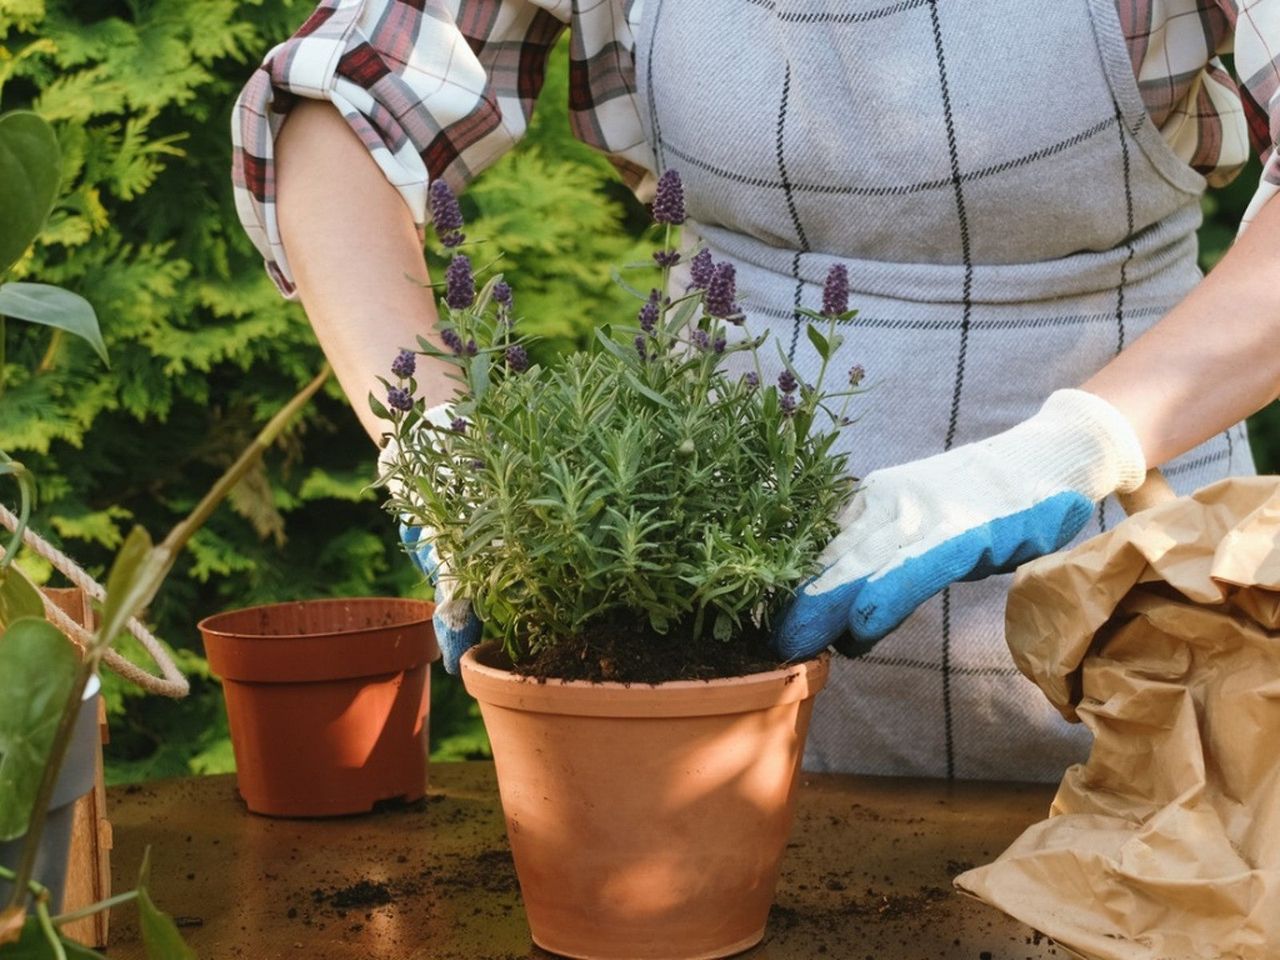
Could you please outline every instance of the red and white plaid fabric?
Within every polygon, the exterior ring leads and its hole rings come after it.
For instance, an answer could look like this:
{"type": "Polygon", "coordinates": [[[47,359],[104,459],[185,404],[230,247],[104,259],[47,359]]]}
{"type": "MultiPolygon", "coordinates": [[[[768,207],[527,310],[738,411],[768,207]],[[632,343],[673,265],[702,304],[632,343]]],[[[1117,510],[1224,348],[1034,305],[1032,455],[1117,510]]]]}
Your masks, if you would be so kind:
{"type": "MultiPolygon", "coordinates": [[[[633,34],[645,0],[324,0],[293,37],[271,50],[239,96],[233,118],[233,177],[238,211],[272,278],[288,297],[294,292],[276,217],[273,140],[298,97],[328,100],[340,110],[390,181],[400,191],[420,227],[425,225],[428,182],[442,176],[457,190],[514,145],[523,134],[542,84],[549,55],[566,26],[571,29],[569,110],[576,137],[607,155],[633,190],[645,195],[651,182],[652,153],[644,137],[635,94],[633,34]]],[[[1280,189],[1280,0],[1115,0],[1141,92],[1151,117],[1175,152],[1215,186],[1229,181],[1246,162],[1251,141],[1264,162],[1264,176],[1244,221],[1280,189]],[[1217,56],[1234,51],[1236,78],[1227,72],[1217,56]]]]}

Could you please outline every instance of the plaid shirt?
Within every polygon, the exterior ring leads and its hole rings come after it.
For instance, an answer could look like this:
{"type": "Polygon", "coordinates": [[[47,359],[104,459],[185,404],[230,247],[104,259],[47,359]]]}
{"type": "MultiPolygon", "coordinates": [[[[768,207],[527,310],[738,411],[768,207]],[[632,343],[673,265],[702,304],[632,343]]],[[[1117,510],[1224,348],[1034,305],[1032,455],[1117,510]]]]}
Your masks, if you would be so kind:
{"type": "MultiPolygon", "coordinates": [[[[325,0],[291,38],[270,51],[239,96],[233,119],[233,178],[239,215],[282,293],[295,293],[280,236],[275,205],[273,141],[297,97],[327,99],[336,105],[409,206],[420,229],[426,224],[428,181],[442,176],[457,190],[513,146],[523,134],[542,84],[547,60],[565,27],[571,28],[569,112],[576,137],[609,157],[627,183],[642,196],[651,188],[653,157],[642,131],[634,79],[634,34],[644,0],[355,0],[325,0]]],[[[1136,76],[1150,116],[1176,153],[1215,186],[1228,182],[1247,161],[1250,139],[1264,162],[1264,174],[1245,223],[1280,186],[1280,0],[1115,0],[1136,76]],[[1217,58],[1234,48],[1237,83],[1217,58]]]]}

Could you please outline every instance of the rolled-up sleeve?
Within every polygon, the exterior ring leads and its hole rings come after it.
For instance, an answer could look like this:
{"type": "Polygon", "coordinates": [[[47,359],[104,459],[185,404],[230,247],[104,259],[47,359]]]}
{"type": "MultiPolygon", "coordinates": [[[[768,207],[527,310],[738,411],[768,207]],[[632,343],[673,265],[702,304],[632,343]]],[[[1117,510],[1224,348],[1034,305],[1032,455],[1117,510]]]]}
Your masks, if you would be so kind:
{"type": "Polygon", "coordinates": [[[271,50],[237,98],[232,119],[233,159],[232,175],[237,210],[244,227],[265,260],[268,272],[285,297],[295,297],[294,283],[280,236],[276,205],[275,140],[293,104],[301,98],[329,101],[337,108],[407,204],[420,230],[426,224],[428,183],[441,176],[457,190],[516,143],[525,130],[544,77],[547,58],[570,17],[568,0],[459,0],[427,4],[398,0],[325,0],[291,38],[271,50]]]}
{"type": "Polygon", "coordinates": [[[1240,82],[1241,94],[1252,142],[1262,161],[1263,173],[1259,186],[1243,218],[1243,231],[1266,203],[1271,202],[1280,192],[1280,117],[1280,0],[1221,0],[1235,21],[1235,70],[1240,82]]]}

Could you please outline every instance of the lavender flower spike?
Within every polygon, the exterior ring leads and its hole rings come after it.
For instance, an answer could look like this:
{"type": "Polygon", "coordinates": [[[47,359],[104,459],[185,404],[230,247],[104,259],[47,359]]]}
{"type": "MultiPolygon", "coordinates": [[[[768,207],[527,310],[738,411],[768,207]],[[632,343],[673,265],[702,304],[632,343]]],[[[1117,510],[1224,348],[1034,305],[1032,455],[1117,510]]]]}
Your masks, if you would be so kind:
{"type": "Polygon", "coordinates": [[[798,381],[792,372],[788,369],[784,369],[778,376],[778,385],[784,394],[792,394],[798,388],[798,381]]]}
{"type": "Polygon", "coordinates": [[[513,344],[507,348],[505,355],[506,361],[510,369],[515,373],[523,373],[528,369],[530,362],[526,349],[521,344],[513,344]]]}
{"type": "Polygon", "coordinates": [[[711,253],[708,249],[704,248],[693,257],[690,262],[691,287],[704,289],[710,284],[714,270],[714,265],[711,253]]]}
{"type": "Polygon", "coordinates": [[[657,223],[677,225],[682,224],[686,218],[685,203],[682,183],[678,171],[669,168],[661,176],[657,185],[653,206],[653,218],[657,223]]]}
{"type": "Polygon", "coordinates": [[[408,390],[396,387],[389,387],[387,393],[387,403],[392,409],[404,412],[411,410],[413,406],[413,399],[408,390]]]}
{"type": "Polygon", "coordinates": [[[850,368],[849,375],[849,381],[850,385],[856,387],[861,383],[865,376],[865,371],[861,364],[855,364],[850,368]]]}
{"type": "Polygon", "coordinates": [[[650,333],[654,330],[659,315],[660,295],[658,289],[652,289],[646,302],[639,312],[637,317],[639,325],[646,333],[650,333]]]}
{"type": "Polygon", "coordinates": [[[736,287],[736,271],[732,263],[724,262],[715,266],[708,286],[704,303],[708,313],[719,318],[728,318],[739,314],[735,303],[736,287]]]}
{"type": "Polygon", "coordinates": [[[673,250],[655,250],[652,255],[653,260],[659,267],[668,268],[676,265],[680,259],[680,252],[673,250]]]}
{"type": "Polygon", "coordinates": [[[711,349],[711,341],[709,333],[705,330],[697,329],[692,332],[691,337],[692,344],[698,349],[705,352],[711,349]]]}
{"type": "Polygon", "coordinates": [[[450,328],[441,330],[440,335],[442,342],[456,355],[462,355],[464,351],[464,345],[460,337],[456,331],[450,328]]]}
{"type": "Polygon", "coordinates": [[[783,395],[779,401],[779,406],[784,416],[790,417],[793,416],[797,405],[795,397],[789,393],[783,395]]]}
{"type": "Polygon", "coordinates": [[[822,314],[827,317],[836,317],[848,311],[849,283],[847,267],[842,264],[835,264],[830,269],[824,283],[822,314]]]}
{"type": "Polygon", "coordinates": [[[463,254],[454,255],[446,271],[446,288],[445,301],[450,308],[458,310],[465,309],[473,304],[476,295],[475,284],[470,258],[463,254]]]}
{"type": "Polygon", "coordinates": [[[750,388],[755,388],[759,386],[759,376],[753,371],[748,371],[743,377],[743,382],[750,388]]]}
{"type": "Polygon", "coordinates": [[[464,241],[465,237],[460,231],[465,223],[456,197],[445,181],[438,179],[431,184],[429,192],[429,201],[434,227],[443,245],[448,248],[456,247],[464,241]]]}
{"type": "Polygon", "coordinates": [[[644,334],[637,334],[634,340],[634,346],[642,361],[649,359],[646,339],[644,334]]]}
{"type": "Polygon", "coordinates": [[[415,354],[411,351],[402,349],[392,363],[391,368],[392,374],[398,378],[405,379],[412,377],[416,368],[416,359],[415,354]]]}
{"type": "Polygon", "coordinates": [[[500,306],[509,309],[513,306],[513,296],[511,287],[505,280],[501,280],[494,284],[492,291],[493,300],[500,306]]]}

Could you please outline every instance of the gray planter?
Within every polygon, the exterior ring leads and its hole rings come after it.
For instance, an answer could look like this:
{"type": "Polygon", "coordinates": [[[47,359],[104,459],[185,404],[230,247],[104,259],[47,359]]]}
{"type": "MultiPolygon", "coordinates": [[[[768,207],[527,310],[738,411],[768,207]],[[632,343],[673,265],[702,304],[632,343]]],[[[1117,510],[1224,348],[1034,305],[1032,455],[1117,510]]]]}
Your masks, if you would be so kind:
{"type": "MultiPolygon", "coordinates": [[[[99,742],[98,705],[100,682],[96,676],[90,679],[78,716],[72,740],[50,803],[49,812],[41,839],[33,879],[50,889],[52,896],[51,911],[57,912],[61,910],[67,868],[75,802],[91,790],[94,784],[97,751],[99,742]]],[[[11,870],[15,869],[21,857],[26,836],[0,843],[0,864],[11,870]]],[[[0,906],[8,902],[13,886],[0,878],[0,906]]]]}

